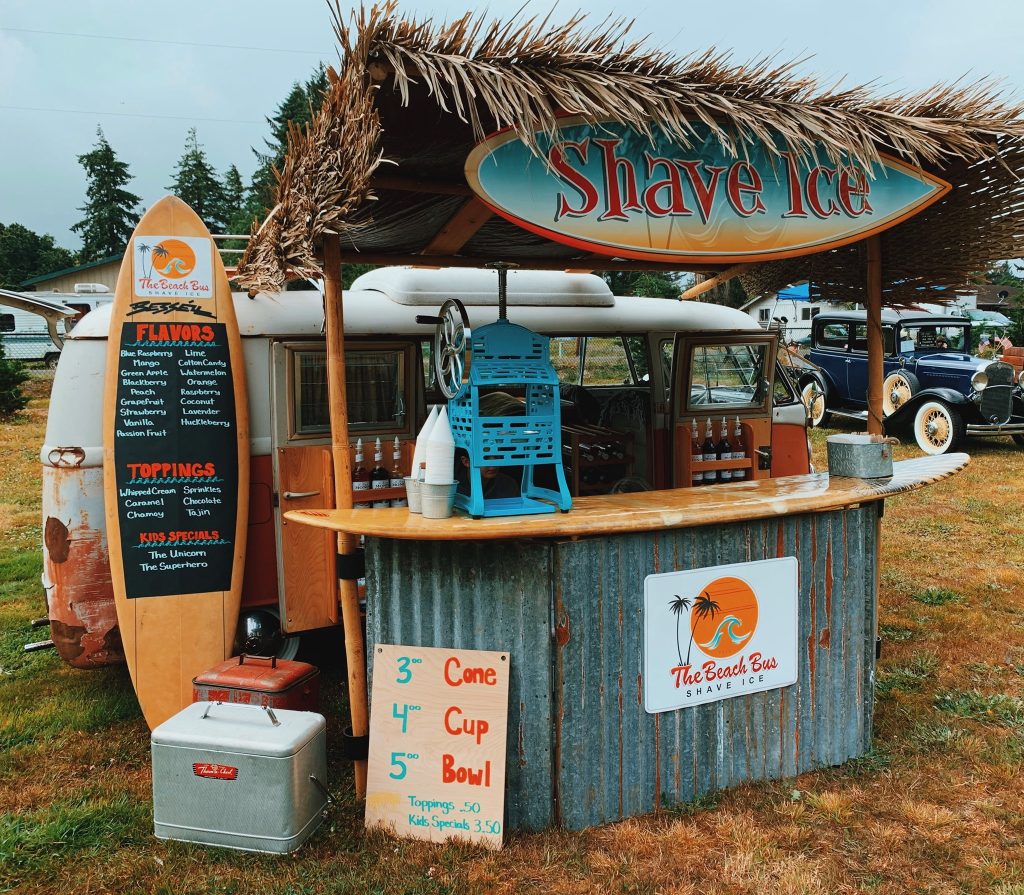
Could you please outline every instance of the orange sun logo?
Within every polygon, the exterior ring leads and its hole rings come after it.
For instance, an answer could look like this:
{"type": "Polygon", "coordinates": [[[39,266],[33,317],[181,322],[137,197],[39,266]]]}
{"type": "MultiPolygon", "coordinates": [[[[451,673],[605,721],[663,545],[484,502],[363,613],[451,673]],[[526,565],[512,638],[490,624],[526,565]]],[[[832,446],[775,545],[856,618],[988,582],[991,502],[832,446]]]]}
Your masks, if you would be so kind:
{"type": "Polygon", "coordinates": [[[694,601],[690,617],[690,624],[693,640],[704,654],[716,658],[727,658],[736,654],[748,644],[757,627],[759,610],[758,602],[753,590],[746,582],[734,577],[722,577],[711,582],[694,601]]]}
{"type": "Polygon", "coordinates": [[[170,238],[163,240],[152,248],[152,261],[153,269],[169,279],[180,279],[189,275],[194,269],[196,265],[196,257],[191,247],[181,240],[170,238]]]}

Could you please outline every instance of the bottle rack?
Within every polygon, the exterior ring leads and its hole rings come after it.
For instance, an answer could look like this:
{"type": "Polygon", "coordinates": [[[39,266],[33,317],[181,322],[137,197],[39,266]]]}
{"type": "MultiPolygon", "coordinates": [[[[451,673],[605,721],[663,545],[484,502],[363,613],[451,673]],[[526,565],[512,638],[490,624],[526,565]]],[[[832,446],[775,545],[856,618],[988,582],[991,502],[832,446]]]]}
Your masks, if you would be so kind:
{"type": "MultiPolygon", "coordinates": [[[[681,420],[677,423],[676,451],[677,455],[677,487],[692,487],[692,473],[697,472],[717,472],[723,470],[746,470],[744,481],[763,477],[764,473],[759,472],[753,460],[754,431],[751,425],[745,421],[741,421],[743,459],[734,459],[696,462],[693,458],[691,427],[689,416],[685,421],[681,420]]],[[[708,417],[696,417],[700,439],[702,443],[708,417]]],[[[712,428],[716,435],[715,417],[712,417],[712,428]]],[[[733,442],[732,426],[730,426],[730,442],[733,442]]]]}
{"type": "Polygon", "coordinates": [[[630,474],[633,466],[633,440],[632,435],[597,426],[575,425],[562,425],[563,466],[571,467],[571,475],[567,475],[570,493],[574,496],[609,492],[614,482],[630,474]],[[616,445],[623,454],[621,458],[613,456],[602,458],[595,456],[588,460],[583,457],[581,445],[616,445]],[[607,475],[610,480],[589,482],[585,480],[585,469],[596,475],[607,475]]]}
{"type": "MultiPolygon", "coordinates": [[[[388,488],[360,491],[352,490],[352,496],[353,504],[370,502],[374,500],[389,500],[401,498],[406,496],[406,488],[388,488]]],[[[415,448],[415,440],[400,440],[401,456],[399,462],[403,477],[411,475],[412,458],[415,448]]],[[[369,470],[373,465],[373,440],[377,436],[371,436],[369,451],[367,447],[367,442],[365,436],[363,446],[364,450],[363,466],[369,470]]],[[[391,469],[393,446],[393,435],[384,446],[384,454],[383,462],[386,468],[391,469]]],[[[354,441],[349,445],[350,455],[350,469],[355,469],[355,445],[354,441]]],[[[382,447],[385,441],[382,437],[382,447]]]]}

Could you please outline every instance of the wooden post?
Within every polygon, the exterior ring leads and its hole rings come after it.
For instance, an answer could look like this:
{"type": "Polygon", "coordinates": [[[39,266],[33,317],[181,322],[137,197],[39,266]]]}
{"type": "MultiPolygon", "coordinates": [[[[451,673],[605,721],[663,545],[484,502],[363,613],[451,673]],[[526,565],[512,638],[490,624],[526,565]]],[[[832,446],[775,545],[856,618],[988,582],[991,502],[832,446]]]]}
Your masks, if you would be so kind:
{"type": "Polygon", "coordinates": [[[867,237],[866,244],[867,261],[866,266],[866,302],[868,361],[867,395],[868,409],[867,434],[882,434],[882,404],[884,344],[882,335],[881,314],[882,297],[881,244],[879,234],[867,237]]]}
{"type": "MultiPolygon", "coordinates": [[[[326,234],[323,245],[323,261],[325,292],[325,330],[327,353],[327,376],[336,508],[349,510],[352,506],[352,486],[347,414],[340,248],[340,240],[336,234],[326,234]]],[[[349,691],[350,716],[353,737],[368,736],[368,709],[365,650],[358,600],[357,580],[340,579],[339,591],[344,631],[349,691]]],[[[355,766],[355,785],[357,798],[364,798],[366,789],[366,761],[356,761],[355,766]]],[[[339,554],[353,554],[359,545],[354,535],[339,533],[337,540],[339,554]]]]}

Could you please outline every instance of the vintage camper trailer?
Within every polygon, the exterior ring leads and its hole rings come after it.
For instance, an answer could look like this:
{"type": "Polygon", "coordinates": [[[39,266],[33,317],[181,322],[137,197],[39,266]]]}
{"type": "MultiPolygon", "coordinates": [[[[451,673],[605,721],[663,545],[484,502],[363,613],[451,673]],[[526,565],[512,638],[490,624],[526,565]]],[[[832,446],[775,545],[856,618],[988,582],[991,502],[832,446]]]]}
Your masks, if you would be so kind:
{"type": "MultiPolygon", "coordinates": [[[[565,462],[574,494],[680,487],[720,480],[707,472],[699,483],[691,463],[694,422],[703,436],[710,422],[716,441],[724,418],[730,433],[742,423],[747,461],[720,464],[753,479],[806,473],[810,466],[804,409],[795,387],[776,361],[776,335],[758,328],[740,311],[703,303],[614,296],[600,276],[513,270],[509,275],[509,319],[551,337],[551,355],[562,383],[565,462]]],[[[334,506],[322,294],[312,290],[233,297],[242,337],[249,393],[251,449],[249,523],[240,629],[250,631],[273,615],[288,638],[283,649],[294,654],[299,633],[339,622],[334,535],[283,519],[287,510],[334,506]]],[[[43,470],[44,576],[53,641],[64,661],[86,669],[123,660],[113,599],[104,522],[101,418],[110,306],[88,314],[70,334],[55,379],[42,459],[43,470]]],[[[412,442],[431,404],[441,399],[432,378],[430,356],[434,327],[416,318],[433,314],[447,298],[463,302],[473,328],[497,319],[497,273],[479,269],[382,268],[361,276],[344,295],[349,434],[371,446],[378,436],[387,447],[386,464],[397,437],[403,466],[407,473],[412,442]]]]}

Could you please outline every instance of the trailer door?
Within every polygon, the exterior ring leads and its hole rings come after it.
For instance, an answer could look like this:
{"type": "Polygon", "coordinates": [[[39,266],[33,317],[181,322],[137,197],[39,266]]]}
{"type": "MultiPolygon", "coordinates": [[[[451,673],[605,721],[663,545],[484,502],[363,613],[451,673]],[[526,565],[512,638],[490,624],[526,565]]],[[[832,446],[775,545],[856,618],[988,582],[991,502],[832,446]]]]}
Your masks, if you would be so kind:
{"type": "Polygon", "coordinates": [[[275,520],[278,554],[278,589],[281,627],[288,634],[331,626],[339,622],[338,583],[336,575],[336,536],[330,532],[288,522],[282,515],[289,510],[335,507],[329,419],[327,415],[326,348],[324,343],[275,343],[273,362],[273,456],[275,491],[275,520]]]}

